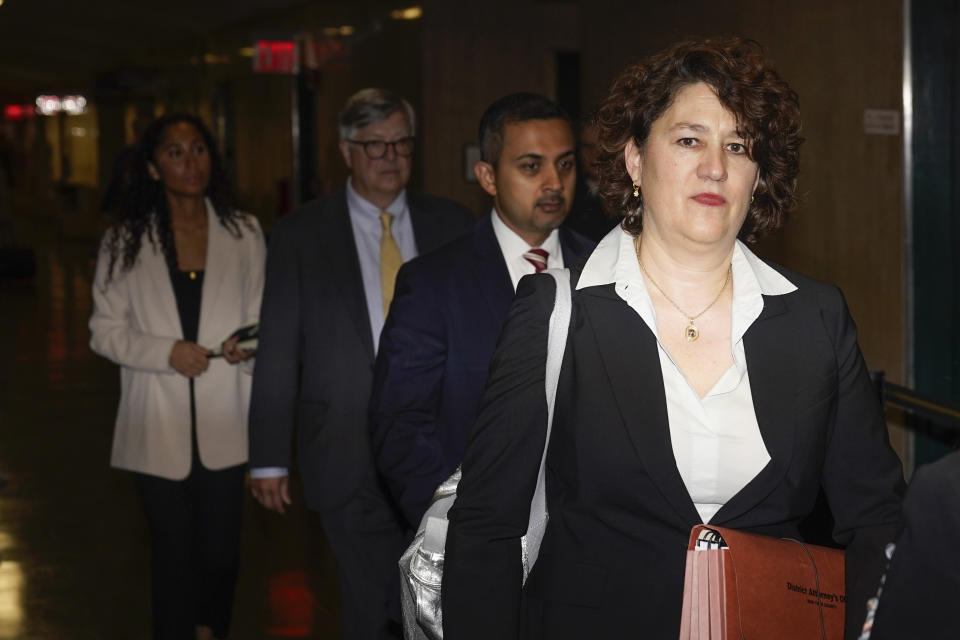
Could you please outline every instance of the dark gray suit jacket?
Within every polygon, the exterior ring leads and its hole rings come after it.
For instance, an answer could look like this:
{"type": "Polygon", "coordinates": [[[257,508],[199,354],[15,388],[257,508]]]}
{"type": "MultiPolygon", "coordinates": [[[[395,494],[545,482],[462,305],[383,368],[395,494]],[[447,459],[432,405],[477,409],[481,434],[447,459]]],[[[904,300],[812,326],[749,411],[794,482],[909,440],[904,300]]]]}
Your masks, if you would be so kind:
{"type": "MultiPolygon", "coordinates": [[[[260,318],[260,338],[254,373],[249,423],[250,467],[290,467],[294,432],[307,507],[321,512],[341,507],[374,472],[368,432],[368,405],[373,376],[374,346],[356,247],[349,217],[345,188],[328,198],[311,202],[278,221],[272,232],[266,268],[266,280],[260,318]]],[[[468,210],[450,200],[406,192],[418,253],[426,253],[468,231],[474,220],[468,210]]]]}

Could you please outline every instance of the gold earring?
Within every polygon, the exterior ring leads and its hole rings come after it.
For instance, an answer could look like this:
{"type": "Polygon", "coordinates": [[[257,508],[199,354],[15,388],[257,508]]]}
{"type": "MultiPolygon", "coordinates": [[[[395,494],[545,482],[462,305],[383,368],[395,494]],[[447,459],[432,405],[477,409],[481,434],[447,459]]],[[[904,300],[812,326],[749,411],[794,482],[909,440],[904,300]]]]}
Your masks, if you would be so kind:
{"type": "Polygon", "coordinates": [[[639,185],[635,182],[633,182],[633,197],[639,197],[639,185]]]}

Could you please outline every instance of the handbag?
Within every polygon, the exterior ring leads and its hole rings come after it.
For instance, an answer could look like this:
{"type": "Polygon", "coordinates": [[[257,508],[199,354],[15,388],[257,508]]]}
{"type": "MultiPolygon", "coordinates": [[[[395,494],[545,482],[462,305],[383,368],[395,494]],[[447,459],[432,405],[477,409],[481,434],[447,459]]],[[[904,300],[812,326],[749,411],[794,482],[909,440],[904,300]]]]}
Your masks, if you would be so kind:
{"type": "MultiPolygon", "coordinates": [[[[441,590],[445,545],[448,521],[447,514],[454,502],[461,473],[459,468],[437,488],[428,509],[422,519],[413,541],[400,558],[401,594],[404,636],[408,640],[443,640],[441,590]]],[[[545,495],[545,462],[550,438],[558,380],[566,343],[571,313],[570,273],[568,269],[550,269],[543,272],[550,274],[556,280],[556,296],[549,323],[545,383],[545,393],[548,407],[546,436],[535,491],[532,499],[527,533],[521,538],[521,556],[524,582],[536,561],[548,518],[545,495]]]]}
{"type": "Polygon", "coordinates": [[[804,543],[797,540],[777,538],[701,524],[692,527],[687,550],[681,621],[680,640],[716,640],[753,639],[842,640],[844,629],[845,591],[843,551],[804,543]]]}

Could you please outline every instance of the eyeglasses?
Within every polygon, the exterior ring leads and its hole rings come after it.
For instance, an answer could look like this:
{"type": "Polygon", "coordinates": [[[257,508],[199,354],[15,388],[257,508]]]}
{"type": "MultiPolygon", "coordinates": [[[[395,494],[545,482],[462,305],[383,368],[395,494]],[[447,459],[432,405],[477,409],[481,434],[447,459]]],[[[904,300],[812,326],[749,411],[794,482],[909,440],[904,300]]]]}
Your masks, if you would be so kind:
{"type": "Polygon", "coordinates": [[[346,139],[345,141],[354,144],[362,146],[365,154],[370,159],[378,159],[382,158],[386,155],[388,147],[392,147],[397,156],[406,157],[411,156],[413,152],[415,139],[412,137],[406,137],[395,141],[389,142],[378,140],[363,141],[359,140],[346,139]]]}

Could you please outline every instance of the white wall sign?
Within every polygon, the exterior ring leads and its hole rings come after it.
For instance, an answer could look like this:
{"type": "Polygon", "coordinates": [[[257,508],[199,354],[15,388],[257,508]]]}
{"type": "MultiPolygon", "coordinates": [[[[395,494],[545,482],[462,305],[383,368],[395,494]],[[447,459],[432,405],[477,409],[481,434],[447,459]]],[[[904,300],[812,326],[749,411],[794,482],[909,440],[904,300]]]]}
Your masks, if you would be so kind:
{"type": "Polygon", "coordinates": [[[863,121],[864,131],[867,134],[880,135],[891,135],[895,136],[900,134],[901,113],[897,110],[879,109],[865,109],[863,121]]]}

